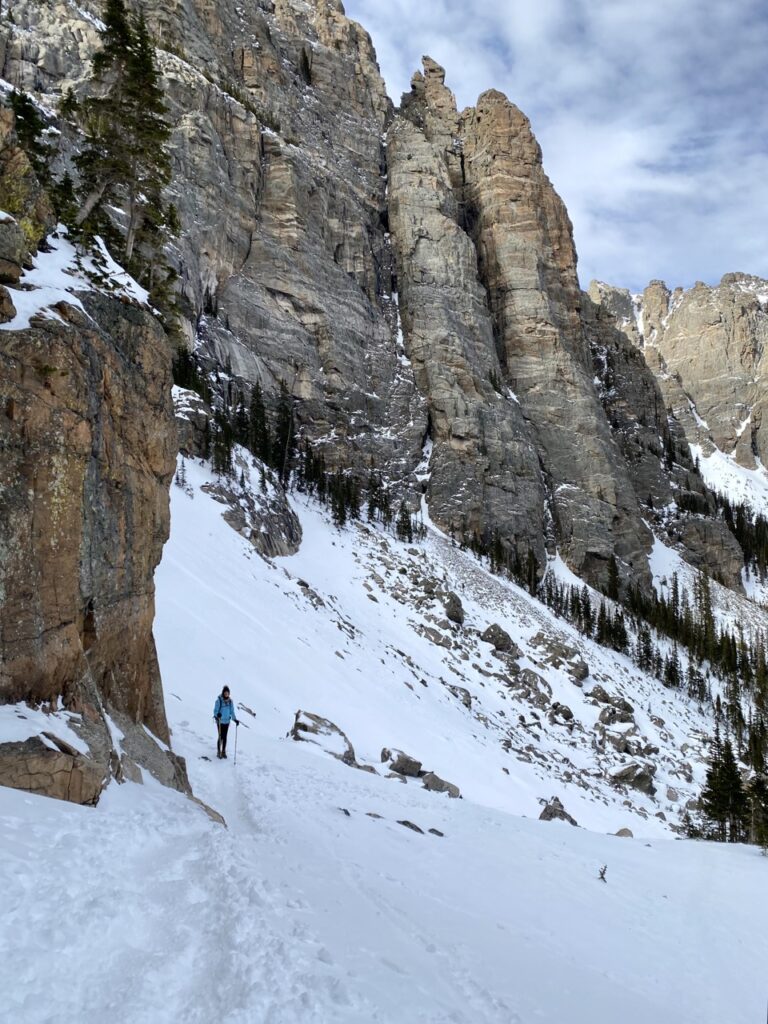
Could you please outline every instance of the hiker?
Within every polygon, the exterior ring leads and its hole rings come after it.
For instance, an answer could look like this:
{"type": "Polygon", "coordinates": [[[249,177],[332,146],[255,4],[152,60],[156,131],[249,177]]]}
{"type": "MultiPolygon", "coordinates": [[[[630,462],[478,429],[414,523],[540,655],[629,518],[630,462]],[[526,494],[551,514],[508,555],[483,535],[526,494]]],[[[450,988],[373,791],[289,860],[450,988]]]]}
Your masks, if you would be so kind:
{"type": "Polygon", "coordinates": [[[230,691],[228,686],[224,686],[222,692],[216,699],[214,709],[214,717],[217,723],[218,732],[217,753],[218,758],[227,758],[226,749],[228,731],[230,722],[234,721],[237,727],[240,723],[235,716],[234,705],[230,697],[230,691]]]}

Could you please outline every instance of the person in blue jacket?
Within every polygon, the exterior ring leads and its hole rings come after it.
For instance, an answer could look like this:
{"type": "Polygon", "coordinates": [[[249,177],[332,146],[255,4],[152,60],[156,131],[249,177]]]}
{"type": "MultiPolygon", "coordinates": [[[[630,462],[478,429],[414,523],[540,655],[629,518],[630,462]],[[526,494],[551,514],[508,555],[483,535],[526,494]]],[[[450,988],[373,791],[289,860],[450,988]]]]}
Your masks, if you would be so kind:
{"type": "Polygon", "coordinates": [[[217,749],[217,757],[227,759],[226,748],[228,731],[230,722],[234,721],[237,727],[239,722],[235,715],[234,705],[230,697],[230,691],[228,686],[224,686],[222,692],[216,699],[214,709],[214,718],[217,723],[218,734],[217,749]]]}

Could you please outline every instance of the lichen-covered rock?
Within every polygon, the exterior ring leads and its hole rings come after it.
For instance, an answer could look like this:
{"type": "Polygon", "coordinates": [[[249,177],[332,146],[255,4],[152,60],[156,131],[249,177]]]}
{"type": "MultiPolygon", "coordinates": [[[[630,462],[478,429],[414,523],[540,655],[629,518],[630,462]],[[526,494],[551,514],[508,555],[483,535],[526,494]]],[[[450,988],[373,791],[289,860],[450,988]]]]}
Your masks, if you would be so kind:
{"type": "MultiPolygon", "coordinates": [[[[0,214],[0,282],[18,284],[21,274],[23,265],[26,260],[28,251],[28,242],[16,219],[6,214],[0,214]]],[[[0,188],[0,197],[3,194],[0,188]]],[[[6,295],[7,290],[3,289],[6,295]]],[[[13,318],[9,316],[8,320],[13,318]]]]}
{"type": "Polygon", "coordinates": [[[55,225],[55,219],[51,203],[39,183],[27,156],[19,144],[15,131],[15,120],[12,110],[0,105],[0,209],[8,216],[0,218],[0,282],[17,283],[23,266],[27,263],[30,252],[36,252],[38,246],[55,225]]]}

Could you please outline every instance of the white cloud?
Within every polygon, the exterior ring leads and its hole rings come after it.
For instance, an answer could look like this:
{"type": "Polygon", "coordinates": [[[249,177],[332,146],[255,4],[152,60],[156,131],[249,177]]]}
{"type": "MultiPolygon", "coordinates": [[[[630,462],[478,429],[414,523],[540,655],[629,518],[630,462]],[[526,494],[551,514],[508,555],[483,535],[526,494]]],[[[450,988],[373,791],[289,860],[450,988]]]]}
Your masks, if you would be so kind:
{"type": "Polygon", "coordinates": [[[447,68],[447,83],[456,93],[460,107],[474,102],[481,91],[492,86],[505,92],[530,118],[543,150],[546,169],[565,201],[573,221],[583,284],[593,275],[638,289],[652,277],[663,277],[671,284],[713,281],[733,269],[768,275],[768,105],[765,93],[765,55],[768,50],[768,10],[762,0],[593,0],[432,0],[416,3],[411,0],[346,0],[347,12],[370,30],[389,89],[396,103],[425,53],[447,68]]]}

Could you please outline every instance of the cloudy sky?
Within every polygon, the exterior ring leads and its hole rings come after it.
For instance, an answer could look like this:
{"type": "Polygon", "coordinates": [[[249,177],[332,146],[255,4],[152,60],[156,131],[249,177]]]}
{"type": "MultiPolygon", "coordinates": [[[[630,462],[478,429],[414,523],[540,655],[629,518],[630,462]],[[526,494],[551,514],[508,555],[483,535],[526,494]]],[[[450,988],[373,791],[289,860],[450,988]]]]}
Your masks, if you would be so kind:
{"type": "Polygon", "coordinates": [[[505,92],[529,117],[543,150],[545,168],[567,205],[574,225],[582,286],[595,277],[638,290],[654,277],[673,285],[718,281],[724,272],[740,270],[768,277],[768,3],[764,0],[344,0],[348,15],[359,20],[372,35],[389,91],[397,103],[423,53],[443,64],[460,107],[472,104],[484,89],[495,87],[505,92]]]}

